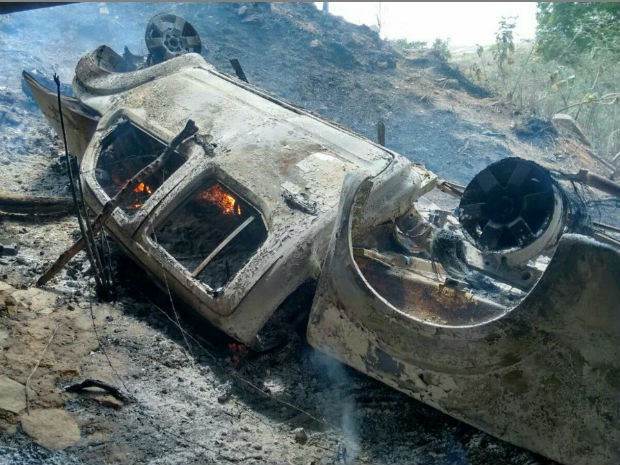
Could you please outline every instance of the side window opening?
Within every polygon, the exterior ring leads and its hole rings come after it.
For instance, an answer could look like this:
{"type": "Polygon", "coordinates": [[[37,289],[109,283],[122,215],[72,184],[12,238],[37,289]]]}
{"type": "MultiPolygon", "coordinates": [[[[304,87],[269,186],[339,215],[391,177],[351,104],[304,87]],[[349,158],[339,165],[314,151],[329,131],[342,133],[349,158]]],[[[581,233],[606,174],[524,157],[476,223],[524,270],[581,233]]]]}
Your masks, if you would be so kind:
{"type": "Polygon", "coordinates": [[[214,290],[224,287],[250,259],[267,237],[267,232],[259,211],[216,179],[210,179],[196,190],[155,229],[152,239],[167,251],[197,279],[214,290]]]}
{"type": "MultiPolygon", "coordinates": [[[[120,124],[103,140],[100,154],[97,161],[95,177],[98,183],[109,197],[113,198],[125,184],[129,180],[143,168],[160,156],[166,147],[162,142],[148,134],[129,121],[120,124]]],[[[185,158],[175,151],[160,170],[140,183],[133,191],[120,205],[124,212],[131,214],[140,209],[146,201],[184,162],[185,158]]]]}

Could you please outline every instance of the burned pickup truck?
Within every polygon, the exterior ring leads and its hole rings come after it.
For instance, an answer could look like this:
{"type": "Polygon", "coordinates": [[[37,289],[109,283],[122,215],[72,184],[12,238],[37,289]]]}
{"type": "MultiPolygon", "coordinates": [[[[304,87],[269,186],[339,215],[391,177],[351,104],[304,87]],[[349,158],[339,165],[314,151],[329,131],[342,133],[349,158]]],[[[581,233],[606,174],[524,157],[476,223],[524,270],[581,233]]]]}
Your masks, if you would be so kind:
{"type": "MultiPolygon", "coordinates": [[[[107,211],[101,226],[158,284],[169,289],[203,317],[229,335],[257,350],[265,346],[262,333],[285,298],[310,279],[318,282],[308,321],[307,335],[310,345],[421,401],[493,435],[566,464],[617,464],[620,460],[620,243],[612,228],[593,225],[565,186],[577,179],[618,196],[617,184],[584,172],[579,179],[560,178],[535,162],[514,157],[501,160],[482,170],[465,189],[442,180],[421,165],[333,123],[287,103],[235,77],[218,71],[202,58],[196,31],[180,18],[162,14],[147,28],[148,59],[136,65],[136,57],[127,52],[122,57],[104,45],[79,60],[73,84],[74,99],[63,98],[68,149],[79,159],[81,184],[87,206],[97,216],[107,211]],[[438,207],[436,192],[449,192],[459,204],[455,210],[438,207]]],[[[60,131],[57,97],[27,74],[23,75],[50,122],[60,131]]]]}

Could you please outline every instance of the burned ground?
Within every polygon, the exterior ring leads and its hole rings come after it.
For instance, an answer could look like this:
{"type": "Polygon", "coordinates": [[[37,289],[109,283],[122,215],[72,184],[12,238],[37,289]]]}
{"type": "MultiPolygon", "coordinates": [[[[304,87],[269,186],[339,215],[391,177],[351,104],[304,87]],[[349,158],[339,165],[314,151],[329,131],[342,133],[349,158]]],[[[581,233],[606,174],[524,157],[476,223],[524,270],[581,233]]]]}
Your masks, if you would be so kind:
{"type": "MultiPolygon", "coordinates": [[[[349,369],[308,347],[302,327],[291,328],[289,344],[264,354],[253,354],[186,312],[181,305],[157,289],[110,243],[119,285],[116,300],[104,304],[93,297],[92,278],[85,256],[79,255],[44,292],[31,287],[40,274],[80,233],[72,217],[40,219],[7,216],[0,218],[0,244],[17,244],[19,253],[0,257],[0,380],[8,378],[30,388],[29,409],[64,408],[74,418],[82,434],[77,444],[54,453],[34,444],[24,432],[19,414],[20,398],[12,409],[0,408],[0,463],[136,463],[171,464],[233,463],[316,464],[379,463],[532,464],[546,461],[477,431],[349,369]],[[135,398],[125,404],[102,394],[71,394],[62,391],[67,384],[89,377],[111,382],[135,398]]],[[[69,195],[61,146],[32,100],[23,93],[20,79],[22,68],[50,78],[55,70],[69,84],[78,58],[104,42],[120,52],[127,44],[133,53],[144,53],[143,32],[149,18],[162,10],[181,15],[193,24],[202,38],[204,56],[220,70],[232,74],[229,59],[238,58],[250,82],[294,103],[374,139],[378,119],[387,125],[386,145],[448,179],[464,183],[487,164],[507,156],[519,156],[569,170],[581,167],[605,173],[578,143],[531,129],[530,119],[485,95],[433,55],[401,56],[372,31],[320,13],[310,4],[110,4],[71,5],[0,17],[2,72],[6,79],[0,97],[0,190],[19,193],[69,195]]],[[[284,304],[292,315],[309,309],[312,286],[304,288],[284,304]]]]}

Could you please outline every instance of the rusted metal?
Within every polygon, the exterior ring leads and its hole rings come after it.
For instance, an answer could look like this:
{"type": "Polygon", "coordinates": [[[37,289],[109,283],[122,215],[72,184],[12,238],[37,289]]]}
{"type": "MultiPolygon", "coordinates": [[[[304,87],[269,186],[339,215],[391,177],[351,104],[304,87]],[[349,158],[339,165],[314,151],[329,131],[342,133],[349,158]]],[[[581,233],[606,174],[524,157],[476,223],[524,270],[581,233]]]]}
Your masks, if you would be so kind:
{"type": "Polygon", "coordinates": [[[515,306],[491,303],[481,296],[461,289],[448,279],[428,278],[405,262],[360,259],[352,239],[361,235],[353,230],[355,210],[363,209],[369,180],[353,176],[346,179],[337,221],[319,283],[308,327],[308,340],[315,347],[409,395],[493,435],[566,464],[617,464],[620,421],[617,374],[620,357],[620,287],[616,278],[620,275],[620,252],[584,236],[566,234],[562,238],[544,274],[531,290],[515,306]]]}

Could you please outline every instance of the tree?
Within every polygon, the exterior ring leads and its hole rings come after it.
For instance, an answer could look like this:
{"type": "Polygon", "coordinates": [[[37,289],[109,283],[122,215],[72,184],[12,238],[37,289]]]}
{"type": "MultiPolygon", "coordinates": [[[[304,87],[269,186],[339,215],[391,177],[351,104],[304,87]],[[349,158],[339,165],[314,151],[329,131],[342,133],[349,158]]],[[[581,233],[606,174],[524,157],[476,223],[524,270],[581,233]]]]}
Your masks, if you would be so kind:
{"type": "Polygon", "coordinates": [[[620,53],[620,3],[614,2],[599,2],[593,3],[571,2],[560,2],[556,3],[537,3],[537,29],[536,34],[538,46],[537,50],[545,60],[556,59],[569,62],[574,54],[608,52],[616,54],[620,53]]]}
{"type": "Polygon", "coordinates": [[[496,46],[494,56],[498,66],[498,68],[503,80],[505,77],[505,65],[513,62],[512,56],[515,51],[513,31],[516,26],[516,17],[502,17],[499,23],[499,27],[496,33],[496,46]]]}

